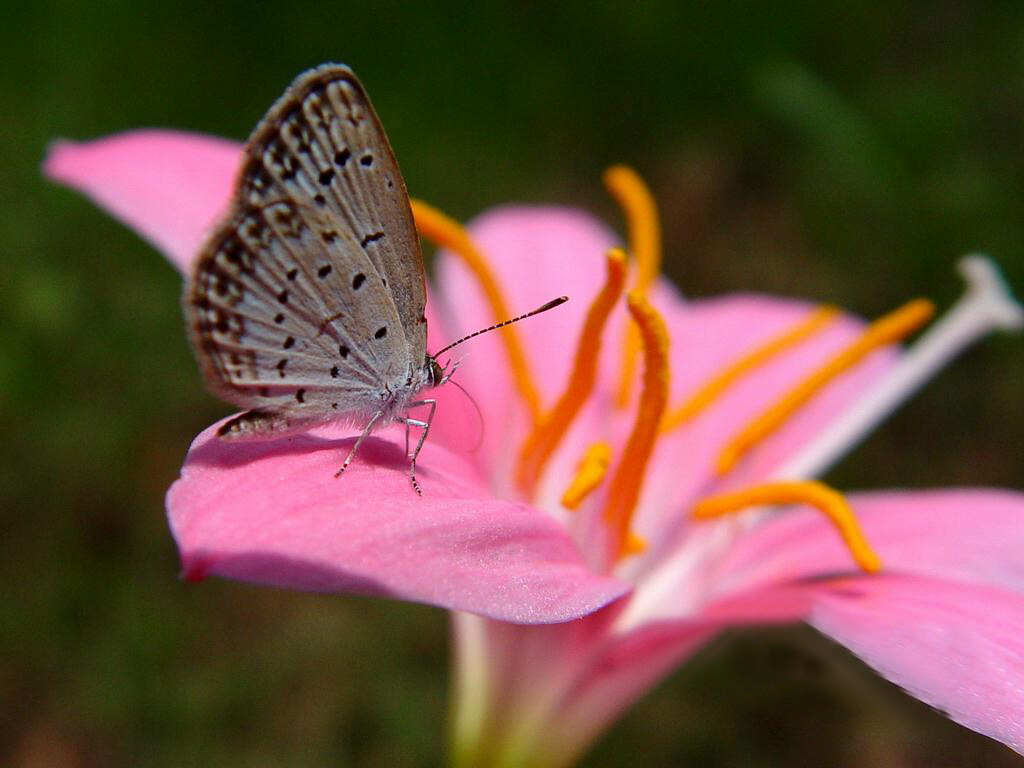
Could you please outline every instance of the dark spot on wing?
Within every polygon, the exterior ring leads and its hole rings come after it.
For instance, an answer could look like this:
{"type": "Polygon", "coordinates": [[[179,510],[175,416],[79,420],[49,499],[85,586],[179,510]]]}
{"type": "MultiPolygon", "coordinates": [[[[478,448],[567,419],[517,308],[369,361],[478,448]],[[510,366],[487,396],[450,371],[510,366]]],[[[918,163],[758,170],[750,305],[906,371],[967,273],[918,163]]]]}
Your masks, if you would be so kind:
{"type": "Polygon", "coordinates": [[[283,343],[283,349],[290,349],[295,343],[295,338],[291,336],[288,336],[283,343]]]}
{"type": "Polygon", "coordinates": [[[279,324],[283,323],[285,319],[285,315],[282,313],[278,313],[274,318],[274,323],[279,324]]]}
{"type": "Polygon", "coordinates": [[[385,337],[387,333],[387,327],[383,326],[376,331],[374,335],[374,338],[379,340],[385,337]]]}
{"type": "Polygon", "coordinates": [[[304,399],[306,390],[301,388],[296,391],[295,398],[300,403],[304,403],[304,399]]]}
{"type": "Polygon", "coordinates": [[[281,378],[285,378],[285,370],[288,361],[287,358],[283,358],[275,366],[278,371],[281,378]]]}
{"type": "Polygon", "coordinates": [[[328,264],[323,266],[319,268],[317,273],[319,278],[325,278],[330,274],[332,270],[332,266],[328,264]]]}
{"type": "Polygon", "coordinates": [[[350,349],[344,345],[339,345],[339,354],[343,359],[348,357],[350,353],[350,349]]]}
{"type": "Polygon", "coordinates": [[[321,234],[322,238],[326,243],[330,243],[334,242],[337,238],[337,233],[333,231],[323,231],[321,234]]]}
{"type": "Polygon", "coordinates": [[[285,304],[288,302],[288,297],[289,295],[287,290],[283,290],[277,295],[277,299],[280,303],[285,304]]]}
{"type": "Polygon", "coordinates": [[[364,249],[371,243],[381,239],[385,236],[383,232],[376,232],[365,236],[361,241],[361,245],[364,249]]]}
{"type": "Polygon", "coordinates": [[[352,289],[357,290],[362,286],[366,279],[365,274],[361,273],[357,273],[353,278],[352,283],[352,289]]]}
{"type": "Polygon", "coordinates": [[[314,201],[320,206],[326,206],[326,199],[323,194],[317,193],[314,197],[314,201]]]}
{"type": "Polygon", "coordinates": [[[373,162],[373,158],[372,154],[367,154],[360,158],[360,164],[365,167],[371,166],[373,162]]]}
{"type": "Polygon", "coordinates": [[[339,374],[339,370],[338,366],[333,366],[330,370],[330,374],[332,378],[338,378],[339,374]]]}
{"type": "Polygon", "coordinates": [[[350,158],[351,154],[350,149],[346,148],[334,154],[334,163],[340,167],[344,167],[350,158]]]}
{"type": "Polygon", "coordinates": [[[293,281],[297,278],[298,272],[298,268],[293,268],[286,273],[288,281],[293,281]]]}
{"type": "Polygon", "coordinates": [[[332,169],[326,169],[320,173],[319,178],[320,185],[329,186],[335,175],[335,171],[332,169]]]}

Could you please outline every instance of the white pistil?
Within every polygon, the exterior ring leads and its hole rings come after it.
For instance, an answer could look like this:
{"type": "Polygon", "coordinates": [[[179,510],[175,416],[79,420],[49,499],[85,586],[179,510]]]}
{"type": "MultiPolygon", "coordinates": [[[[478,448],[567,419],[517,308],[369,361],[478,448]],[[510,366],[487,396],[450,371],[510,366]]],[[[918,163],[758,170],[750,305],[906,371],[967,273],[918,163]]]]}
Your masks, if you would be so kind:
{"type": "Polygon", "coordinates": [[[900,357],[898,361],[828,426],[772,474],[775,479],[800,480],[818,477],[854,447],[943,367],[972,344],[994,330],[1018,330],[1024,326],[1024,310],[1010,292],[994,263],[984,255],[969,255],[960,260],[957,267],[967,282],[967,290],[958,302],[900,357]]]}

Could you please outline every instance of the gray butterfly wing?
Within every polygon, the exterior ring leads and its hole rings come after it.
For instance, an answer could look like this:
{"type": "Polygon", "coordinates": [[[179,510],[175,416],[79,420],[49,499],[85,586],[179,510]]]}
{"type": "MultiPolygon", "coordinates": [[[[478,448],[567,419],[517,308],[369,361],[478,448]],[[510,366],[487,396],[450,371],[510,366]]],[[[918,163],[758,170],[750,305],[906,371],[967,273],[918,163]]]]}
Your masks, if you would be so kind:
{"type": "Polygon", "coordinates": [[[338,414],[373,414],[383,391],[407,385],[424,366],[426,338],[424,269],[404,182],[383,129],[360,83],[345,66],[325,65],[300,75],[270,110],[251,135],[229,213],[201,250],[185,293],[184,307],[193,344],[206,382],[216,394],[241,407],[290,414],[311,420],[338,414]]]}

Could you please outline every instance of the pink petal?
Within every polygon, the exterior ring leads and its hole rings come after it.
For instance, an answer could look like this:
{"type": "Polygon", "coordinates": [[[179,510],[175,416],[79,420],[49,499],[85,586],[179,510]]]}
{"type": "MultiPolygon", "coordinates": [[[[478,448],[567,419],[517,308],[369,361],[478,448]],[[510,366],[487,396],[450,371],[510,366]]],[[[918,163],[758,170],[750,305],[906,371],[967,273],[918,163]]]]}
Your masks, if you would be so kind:
{"type": "MultiPolygon", "coordinates": [[[[950,489],[930,491],[863,493],[849,496],[867,540],[880,556],[886,573],[919,575],[991,586],[1024,593],[1024,493],[990,489],[950,489]]],[[[788,511],[768,521],[738,541],[724,567],[725,579],[733,583],[776,583],[807,578],[824,573],[839,573],[854,570],[853,562],[834,529],[810,511],[788,511]]]]}
{"type": "Polygon", "coordinates": [[[625,593],[626,584],[589,573],[567,533],[545,514],[525,505],[496,500],[483,488],[474,470],[448,450],[427,441],[418,470],[424,497],[418,497],[411,488],[398,427],[385,431],[389,439],[369,438],[342,479],[332,476],[352,444],[351,431],[334,426],[276,441],[227,443],[214,437],[216,424],[196,438],[180,477],[167,494],[167,503],[172,530],[179,546],[186,576],[198,579],[207,574],[291,588],[382,595],[427,603],[520,623],[558,622],[586,615],[625,593]]]}
{"type": "Polygon", "coordinates": [[[1004,743],[1024,755],[1024,597],[989,587],[894,575],[840,582],[820,591],[810,622],[825,634],[845,646],[882,675],[961,724],[1004,743]]]}
{"type": "Polygon", "coordinates": [[[204,237],[227,206],[241,157],[240,144],[213,137],[159,130],[138,130],[83,143],[60,141],[51,146],[43,166],[44,173],[51,178],[81,191],[160,249],[180,271],[185,274],[204,237]]]}
{"type": "MultiPolygon", "coordinates": [[[[558,394],[570,368],[578,334],[589,303],[603,283],[605,272],[604,252],[616,242],[613,234],[595,219],[573,208],[510,206],[490,210],[466,225],[477,245],[485,255],[512,313],[524,312],[561,295],[569,295],[570,302],[545,315],[523,322],[517,328],[537,373],[537,385],[548,398],[558,394]]],[[[449,316],[452,333],[468,333],[495,322],[491,308],[483,301],[477,283],[458,257],[443,251],[438,254],[435,271],[440,300],[449,316]]],[[[503,372],[506,367],[498,334],[477,339],[467,349],[474,362],[473,370],[466,370],[467,381],[478,377],[491,382],[497,374],[489,366],[475,362],[486,354],[492,356],[503,372]]]]}

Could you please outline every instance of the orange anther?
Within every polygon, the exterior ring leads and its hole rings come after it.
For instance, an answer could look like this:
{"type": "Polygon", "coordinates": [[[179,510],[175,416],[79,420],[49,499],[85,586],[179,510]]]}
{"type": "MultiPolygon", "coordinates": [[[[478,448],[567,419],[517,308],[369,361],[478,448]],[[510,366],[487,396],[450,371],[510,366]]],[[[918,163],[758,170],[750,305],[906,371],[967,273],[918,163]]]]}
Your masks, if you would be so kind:
{"type": "MultiPolygon", "coordinates": [[[[656,202],[650,190],[639,175],[632,169],[624,165],[615,165],[606,170],[603,179],[606,189],[622,210],[626,221],[629,251],[636,263],[636,269],[633,289],[644,294],[659,275],[661,261],[661,230],[656,202]]],[[[627,327],[623,350],[623,365],[617,395],[617,404],[621,407],[628,405],[637,357],[641,344],[638,329],[632,323],[627,327]]]]}
{"type": "Polygon", "coordinates": [[[852,557],[861,569],[869,573],[877,572],[881,567],[881,562],[864,537],[854,513],[842,495],[828,486],[818,482],[776,482],[709,497],[698,502],[693,509],[693,516],[698,519],[708,519],[722,516],[755,506],[786,504],[808,504],[824,515],[839,532],[852,557]]]}
{"type": "Polygon", "coordinates": [[[630,291],[627,295],[627,306],[640,332],[645,361],[642,388],[635,422],[610,485],[603,517],[611,529],[611,559],[616,561],[627,554],[632,519],[644,477],[645,470],[658,435],[658,428],[666,406],[669,384],[668,335],[663,319],[639,291],[630,291]]]}
{"type": "Polygon", "coordinates": [[[562,505],[568,509],[575,510],[601,483],[607,472],[610,459],[610,447],[608,443],[600,442],[589,446],[579,464],[576,473],[561,499],[562,505]]]}

